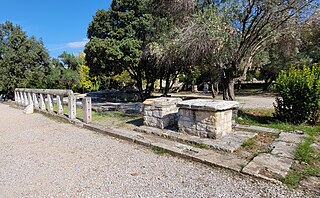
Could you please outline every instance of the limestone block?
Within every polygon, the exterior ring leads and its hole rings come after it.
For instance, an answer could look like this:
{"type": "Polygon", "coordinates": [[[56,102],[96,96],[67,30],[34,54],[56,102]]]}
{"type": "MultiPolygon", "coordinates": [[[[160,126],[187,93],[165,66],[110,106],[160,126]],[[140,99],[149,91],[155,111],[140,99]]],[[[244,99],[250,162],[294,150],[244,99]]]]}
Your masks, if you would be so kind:
{"type": "Polygon", "coordinates": [[[177,103],[182,101],[182,99],[178,98],[157,98],[153,99],[148,99],[144,101],[144,124],[148,126],[151,126],[163,129],[167,127],[172,126],[177,124],[178,116],[178,112],[177,103]]]}
{"type": "Polygon", "coordinates": [[[189,100],[178,103],[179,111],[179,127],[180,131],[183,131],[191,134],[195,134],[201,137],[219,138],[227,135],[228,134],[232,133],[232,110],[237,106],[238,102],[228,101],[219,101],[205,100],[200,99],[196,100],[189,100]]]}
{"type": "Polygon", "coordinates": [[[27,106],[26,107],[23,111],[25,114],[33,114],[34,113],[34,109],[33,104],[30,104],[27,106]]]}

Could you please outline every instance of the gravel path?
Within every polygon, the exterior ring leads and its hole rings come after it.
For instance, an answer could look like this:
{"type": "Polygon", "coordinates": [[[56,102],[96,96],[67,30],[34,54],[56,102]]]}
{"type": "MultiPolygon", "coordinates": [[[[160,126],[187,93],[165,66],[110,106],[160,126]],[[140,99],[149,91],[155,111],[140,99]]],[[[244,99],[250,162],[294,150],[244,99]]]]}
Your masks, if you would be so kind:
{"type": "Polygon", "coordinates": [[[209,167],[204,165],[168,155],[159,155],[147,148],[82,129],[69,124],[55,122],[40,114],[24,115],[21,110],[14,109],[0,103],[0,197],[123,197],[255,197],[305,197],[304,192],[300,191],[289,191],[284,187],[222,169],[209,167]]]}
{"type": "Polygon", "coordinates": [[[236,98],[240,103],[239,107],[241,108],[248,109],[272,109],[274,108],[273,104],[275,101],[275,97],[265,96],[237,96],[236,98]]]}

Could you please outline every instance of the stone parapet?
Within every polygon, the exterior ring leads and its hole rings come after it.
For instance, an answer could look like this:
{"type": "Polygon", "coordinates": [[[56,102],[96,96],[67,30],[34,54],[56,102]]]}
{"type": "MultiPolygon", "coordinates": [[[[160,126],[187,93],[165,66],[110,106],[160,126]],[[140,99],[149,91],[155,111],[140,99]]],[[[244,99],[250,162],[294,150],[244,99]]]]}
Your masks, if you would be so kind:
{"type": "Polygon", "coordinates": [[[232,120],[233,110],[236,109],[239,103],[234,101],[218,101],[202,99],[197,99],[193,100],[188,100],[178,103],[177,106],[179,109],[179,119],[178,124],[180,132],[186,132],[186,133],[202,137],[215,139],[220,138],[228,134],[232,133],[232,120]]]}

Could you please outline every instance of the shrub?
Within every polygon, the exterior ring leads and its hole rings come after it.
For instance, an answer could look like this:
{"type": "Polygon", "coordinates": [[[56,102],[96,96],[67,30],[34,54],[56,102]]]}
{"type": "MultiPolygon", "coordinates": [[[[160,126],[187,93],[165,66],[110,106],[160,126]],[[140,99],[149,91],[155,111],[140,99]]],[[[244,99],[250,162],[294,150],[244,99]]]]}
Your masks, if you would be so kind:
{"type": "Polygon", "coordinates": [[[293,123],[298,124],[306,122],[312,124],[314,124],[319,121],[320,113],[320,68],[318,64],[314,64],[312,67],[304,66],[301,68],[292,66],[288,71],[281,71],[276,81],[275,88],[278,93],[280,97],[276,97],[275,111],[275,116],[281,120],[293,123]]]}

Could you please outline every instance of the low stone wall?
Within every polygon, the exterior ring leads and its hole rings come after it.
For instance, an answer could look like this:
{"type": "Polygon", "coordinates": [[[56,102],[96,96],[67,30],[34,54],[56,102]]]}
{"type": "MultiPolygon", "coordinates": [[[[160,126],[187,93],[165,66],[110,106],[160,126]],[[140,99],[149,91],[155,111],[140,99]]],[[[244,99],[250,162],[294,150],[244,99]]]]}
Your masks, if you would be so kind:
{"type": "Polygon", "coordinates": [[[232,121],[233,111],[239,103],[234,101],[217,101],[202,99],[197,99],[195,100],[188,100],[178,103],[179,111],[179,119],[178,124],[180,132],[185,132],[189,134],[207,138],[211,138],[215,139],[220,138],[228,134],[232,133],[232,121]]]}
{"type": "Polygon", "coordinates": [[[162,129],[172,126],[173,126],[177,125],[178,119],[178,110],[177,103],[182,101],[182,99],[178,98],[166,98],[162,97],[164,98],[148,99],[144,102],[144,125],[149,126],[156,127],[162,129]]]}

